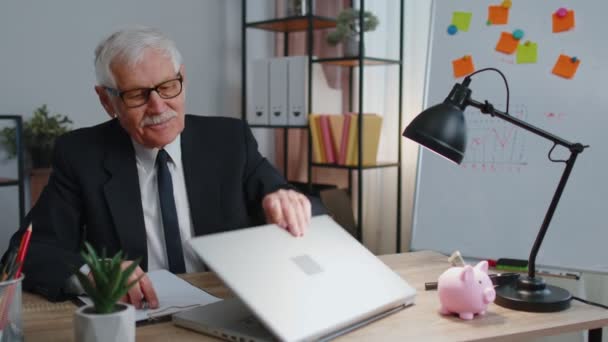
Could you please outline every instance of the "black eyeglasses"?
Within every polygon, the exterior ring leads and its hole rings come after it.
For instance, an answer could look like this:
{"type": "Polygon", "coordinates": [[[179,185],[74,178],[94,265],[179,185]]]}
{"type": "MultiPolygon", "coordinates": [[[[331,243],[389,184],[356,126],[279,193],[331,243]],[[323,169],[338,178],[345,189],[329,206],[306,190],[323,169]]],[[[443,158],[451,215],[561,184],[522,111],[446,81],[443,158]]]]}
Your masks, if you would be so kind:
{"type": "Polygon", "coordinates": [[[159,96],[163,99],[170,99],[179,95],[182,90],[183,79],[182,75],[178,73],[176,78],[163,82],[152,88],[141,88],[124,91],[120,91],[116,89],[108,87],[104,87],[111,95],[120,97],[128,108],[133,108],[141,106],[147,103],[152,91],[156,91],[159,96]]]}

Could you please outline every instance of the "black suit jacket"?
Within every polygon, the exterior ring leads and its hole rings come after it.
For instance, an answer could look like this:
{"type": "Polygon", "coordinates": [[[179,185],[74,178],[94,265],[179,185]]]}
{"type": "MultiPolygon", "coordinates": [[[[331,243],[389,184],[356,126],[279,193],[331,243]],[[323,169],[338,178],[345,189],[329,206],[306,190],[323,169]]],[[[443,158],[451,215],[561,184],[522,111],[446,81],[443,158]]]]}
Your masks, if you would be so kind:
{"type": "MultiPolygon", "coordinates": [[[[39,200],[29,215],[34,226],[30,247],[23,270],[26,275],[23,288],[39,293],[52,300],[65,299],[63,288],[72,273],[71,266],[80,267],[83,263],[79,254],[83,241],[89,241],[99,252],[104,247],[110,256],[121,249],[129,259],[142,258],[141,267],[147,270],[147,243],[134,149],[129,136],[115,119],[96,126],[75,130],[59,138],[56,142],[50,179],[39,200]]],[[[191,217],[195,236],[240,228],[263,223],[262,199],[266,194],[289,186],[284,179],[257,150],[257,144],[249,128],[244,122],[235,119],[186,115],[185,128],[181,135],[181,150],[191,217]]],[[[24,226],[11,238],[11,247],[18,246],[24,226]]]]}

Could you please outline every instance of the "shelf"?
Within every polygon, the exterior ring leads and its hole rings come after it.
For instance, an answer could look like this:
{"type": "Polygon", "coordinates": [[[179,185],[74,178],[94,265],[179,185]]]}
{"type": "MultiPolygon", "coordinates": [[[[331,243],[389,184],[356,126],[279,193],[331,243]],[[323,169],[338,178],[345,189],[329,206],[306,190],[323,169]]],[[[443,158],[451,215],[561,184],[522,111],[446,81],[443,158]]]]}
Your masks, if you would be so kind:
{"type": "Polygon", "coordinates": [[[15,179],[4,178],[0,177],[0,187],[9,186],[19,185],[19,181],[15,179]]]}
{"type": "MultiPolygon", "coordinates": [[[[308,29],[309,20],[309,16],[298,16],[294,17],[290,17],[254,22],[246,23],[246,27],[266,30],[276,32],[291,32],[304,31],[308,29]]],[[[312,19],[313,29],[319,29],[336,28],[336,20],[332,18],[312,15],[312,19]]]]}
{"type": "Polygon", "coordinates": [[[24,200],[25,196],[24,189],[24,163],[23,142],[22,138],[23,132],[23,123],[21,115],[7,114],[0,114],[0,120],[9,120],[14,121],[14,130],[15,134],[14,138],[14,142],[16,149],[17,172],[15,178],[0,177],[0,187],[16,186],[18,195],[16,199],[17,201],[18,211],[19,227],[23,227],[25,214],[25,205],[24,200]]]}
{"type": "MultiPolygon", "coordinates": [[[[330,64],[349,67],[355,67],[359,66],[359,56],[353,56],[351,57],[322,58],[312,60],[316,63],[330,64]]],[[[380,58],[368,57],[363,57],[363,64],[372,66],[379,65],[392,65],[390,64],[398,65],[402,63],[398,60],[380,58]]]]}
{"type": "MultiPolygon", "coordinates": [[[[312,163],[310,164],[314,167],[330,168],[343,169],[348,169],[357,170],[358,166],[332,164],[324,163],[312,163]]],[[[375,169],[379,168],[398,167],[400,163],[394,162],[380,162],[374,165],[362,165],[361,168],[364,169],[375,169]]]]}
{"type": "Polygon", "coordinates": [[[252,124],[248,126],[251,128],[278,128],[297,129],[307,129],[308,127],[308,125],[299,126],[289,125],[264,125],[256,124],[252,124]]]}
{"type": "MultiPolygon", "coordinates": [[[[394,128],[396,136],[401,137],[401,124],[403,77],[402,71],[404,63],[401,57],[403,49],[403,30],[399,31],[398,41],[393,43],[399,46],[400,56],[389,55],[384,58],[366,56],[363,49],[360,55],[343,55],[337,54],[315,58],[313,46],[309,46],[311,39],[316,40],[314,33],[320,30],[323,34],[336,28],[337,22],[336,17],[331,14],[325,17],[312,14],[267,20],[247,20],[247,0],[242,0],[242,17],[241,28],[245,30],[250,29],[263,30],[276,34],[283,33],[282,41],[283,55],[288,56],[293,44],[303,49],[310,63],[320,63],[324,66],[348,67],[351,73],[342,78],[348,85],[342,88],[345,95],[348,90],[348,98],[337,99],[343,106],[341,112],[354,112],[354,98],[358,99],[359,103],[355,108],[365,108],[362,99],[366,98],[362,84],[365,67],[390,67],[395,66],[395,73],[399,78],[399,85],[396,89],[398,94],[395,98],[397,105],[396,112],[398,123],[394,128]],[[305,39],[290,39],[291,32],[305,32],[305,39]],[[355,79],[352,74],[353,68],[358,68],[359,84],[355,79]],[[358,92],[355,88],[355,84],[359,85],[358,92]]],[[[338,169],[347,170],[349,195],[353,196],[357,204],[353,211],[355,223],[356,238],[363,243],[363,197],[363,180],[367,173],[363,170],[375,170],[391,168],[395,173],[398,185],[401,181],[401,173],[397,171],[401,168],[401,144],[398,144],[397,156],[386,156],[385,161],[378,161],[373,164],[359,165],[339,165],[335,163],[316,163],[312,161],[312,151],[313,145],[308,125],[297,126],[261,124],[253,124],[254,120],[249,126],[253,129],[281,129],[283,150],[282,168],[285,175],[289,174],[289,129],[301,129],[310,136],[307,142],[308,153],[302,157],[306,158],[306,183],[302,186],[305,191],[313,191],[316,186],[312,182],[315,171],[322,175],[322,169],[338,169]],[[353,171],[357,171],[357,177],[353,177],[353,171]],[[358,188],[356,194],[350,192],[358,188]]],[[[247,34],[243,34],[241,43],[243,48],[242,59],[242,108],[247,108],[247,76],[248,72],[247,47],[247,34]]],[[[401,210],[396,210],[396,245],[397,252],[401,252],[401,210]]],[[[309,72],[307,76],[309,90],[307,102],[310,113],[314,107],[313,94],[313,75],[309,72]]],[[[399,11],[393,14],[399,14],[399,27],[403,25],[403,16],[404,0],[399,0],[399,11]]],[[[396,191],[397,208],[401,208],[401,191],[396,191]]],[[[246,121],[247,115],[245,111],[241,114],[242,119],[246,121]]],[[[275,55],[281,55],[275,51],[275,55]]],[[[370,171],[369,175],[374,176],[370,171]]]]}

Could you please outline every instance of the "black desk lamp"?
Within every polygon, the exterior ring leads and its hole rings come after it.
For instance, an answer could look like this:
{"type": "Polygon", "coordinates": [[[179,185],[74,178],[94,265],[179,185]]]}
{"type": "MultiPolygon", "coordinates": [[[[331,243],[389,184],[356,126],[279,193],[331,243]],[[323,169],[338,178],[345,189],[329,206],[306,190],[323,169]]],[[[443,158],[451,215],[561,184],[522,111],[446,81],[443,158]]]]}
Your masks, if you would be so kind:
{"type": "Polygon", "coordinates": [[[454,162],[460,164],[464,156],[467,141],[465,118],[463,112],[468,105],[479,109],[482,113],[497,117],[507,121],[528,131],[552,141],[554,145],[549,152],[549,159],[554,162],[564,162],[566,166],[550,204],[530,254],[528,262],[528,274],[509,284],[501,286],[496,289],[496,304],[512,309],[536,312],[549,312],[565,310],[569,307],[572,296],[567,290],[546,284],[544,280],[535,274],[535,260],[577,156],[587,147],[579,143],[572,143],[560,138],[508,114],[509,92],[506,79],[500,71],[494,68],[486,68],[478,71],[466,77],[461,84],[456,83],[443,103],[430,107],[417,116],[403,132],[404,136],[424,146],[454,162]],[[496,109],[487,100],[483,103],[475,101],[471,97],[472,92],[468,87],[474,74],[489,70],[497,71],[502,77],[507,88],[507,112],[502,112],[496,109]],[[550,155],[558,144],[570,150],[570,156],[568,160],[553,160],[550,155]]]}

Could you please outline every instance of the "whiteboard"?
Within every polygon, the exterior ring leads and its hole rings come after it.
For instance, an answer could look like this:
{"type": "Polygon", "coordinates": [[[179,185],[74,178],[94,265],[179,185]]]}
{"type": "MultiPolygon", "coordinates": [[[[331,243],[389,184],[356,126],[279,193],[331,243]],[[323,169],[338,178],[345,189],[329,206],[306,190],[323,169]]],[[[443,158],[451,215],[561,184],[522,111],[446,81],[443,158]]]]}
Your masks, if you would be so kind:
{"type": "MultiPolygon", "coordinates": [[[[439,0],[433,3],[425,95],[425,108],[443,101],[455,82],[463,81],[453,75],[452,61],[465,55],[471,55],[476,70],[486,67],[496,67],[505,73],[511,90],[511,114],[571,142],[578,142],[592,146],[579,155],[536,260],[536,265],[608,273],[608,180],[606,174],[608,167],[608,48],[606,44],[608,1],[513,1],[507,25],[486,25],[488,6],[501,2],[480,0],[452,1],[439,0]],[[515,56],[494,51],[501,32],[512,32],[516,29],[524,30],[523,41],[529,40],[538,44],[537,63],[517,64],[515,56]],[[575,10],[575,28],[563,33],[552,33],[552,14],[561,6],[575,10]],[[551,72],[560,54],[576,56],[581,62],[573,79],[560,78],[551,72]],[[472,12],[469,31],[450,35],[446,32],[455,11],[472,12]]],[[[468,129],[466,155],[461,166],[454,164],[421,147],[419,157],[411,245],[412,250],[433,249],[448,254],[459,249],[463,255],[474,258],[498,258],[505,257],[527,259],[565,165],[551,162],[546,157],[553,143],[500,119],[481,114],[477,109],[469,107],[465,113],[468,129]]],[[[471,86],[473,99],[480,101],[488,100],[501,110],[505,111],[505,89],[503,81],[497,73],[489,71],[473,76],[471,86]]],[[[570,152],[558,146],[552,157],[566,160],[570,152]]]]}

